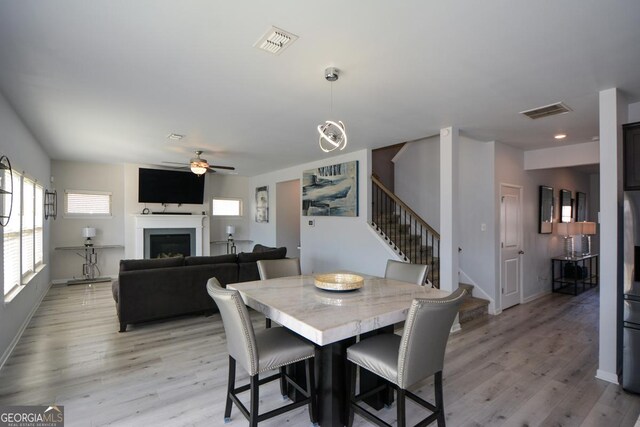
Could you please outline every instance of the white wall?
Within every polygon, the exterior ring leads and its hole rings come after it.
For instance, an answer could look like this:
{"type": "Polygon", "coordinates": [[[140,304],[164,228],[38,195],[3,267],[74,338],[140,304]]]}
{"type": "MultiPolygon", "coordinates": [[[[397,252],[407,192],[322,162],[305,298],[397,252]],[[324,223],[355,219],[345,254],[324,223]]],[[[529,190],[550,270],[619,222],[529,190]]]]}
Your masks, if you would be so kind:
{"type": "Polygon", "coordinates": [[[243,214],[241,218],[233,217],[211,217],[210,224],[211,255],[215,255],[226,254],[226,244],[215,244],[214,241],[226,241],[228,236],[226,233],[226,226],[233,225],[237,228],[234,238],[236,240],[237,252],[250,252],[253,247],[253,242],[239,242],[242,240],[250,240],[250,224],[253,219],[251,206],[251,201],[248,197],[249,178],[235,175],[212,174],[208,174],[205,189],[205,198],[208,202],[207,208],[207,212],[210,213],[210,202],[212,198],[238,198],[242,199],[243,207],[243,214]]]}
{"type": "MultiPolygon", "coordinates": [[[[124,245],[124,166],[120,164],[102,164],[54,160],[51,164],[51,174],[54,179],[53,185],[58,193],[59,213],[57,219],[51,222],[51,249],[52,269],[51,276],[54,281],[76,278],[82,278],[82,266],[85,260],[72,251],[54,249],[57,247],[82,246],[84,242],[80,232],[83,227],[96,227],[97,235],[93,240],[96,245],[124,245]],[[112,218],[70,218],[64,216],[64,196],[65,190],[80,190],[106,192],[112,193],[112,218]]],[[[101,276],[117,277],[119,266],[119,260],[123,257],[124,249],[107,249],[98,251],[98,267],[101,276]]]]}
{"type": "Polygon", "coordinates": [[[638,103],[629,104],[628,107],[628,123],[640,122],[640,102],[636,102],[638,103]]]}
{"type": "MultiPolygon", "coordinates": [[[[274,247],[277,241],[276,232],[277,213],[272,209],[277,203],[277,183],[302,178],[303,171],[312,168],[355,160],[359,161],[359,217],[301,217],[301,267],[304,274],[339,270],[341,269],[382,276],[386,265],[386,260],[393,257],[392,253],[377,236],[367,222],[370,216],[369,201],[371,190],[370,176],[371,172],[371,153],[367,149],[351,153],[327,158],[325,160],[313,162],[252,177],[250,181],[249,195],[254,193],[256,187],[268,185],[270,190],[270,217],[268,223],[251,222],[251,237],[255,242],[274,247]],[[315,226],[308,226],[308,220],[315,220],[315,226]]],[[[252,213],[256,203],[252,202],[252,213]]]]}
{"type": "MultiPolygon", "coordinates": [[[[0,303],[0,367],[4,362],[15,343],[26,326],[27,322],[48,290],[50,283],[50,271],[51,261],[49,247],[52,220],[44,220],[43,258],[46,265],[11,301],[0,303]]],[[[50,175],[50,158],[20,119],[4,97],[0,93],[0,129],[2,129],[2,138],[0,138],[0,153],[9,157],[14,169],[25,173],[34,178],[46,188],[50,189],[49,181],[50,175]]],[[[0,272],[3,270],[4,262],[2,249],[0,250],[0,272]]],[[[4,240],[0,239],[0,249],[4,240]]],[[[0,274],[0,279],[5,276],[0,274]]]]}
{"type": "Polygon", "coordinates": [[[300,257],[300,251],[298,248],[300,245],[300,226],[301,186],[300,179],[277,183],[276,187],[278,196],[275,202],[277,215],[276,218],[276,246],[281,247],[287,247],[287,256],[293,258],[300,257]]]}
{"type": "Polygon", "coordinates": [[[436,231],[440,231],[440,135],[406,143],[396,157],[394,170],[395,194],[424,219],[436,231]]]}

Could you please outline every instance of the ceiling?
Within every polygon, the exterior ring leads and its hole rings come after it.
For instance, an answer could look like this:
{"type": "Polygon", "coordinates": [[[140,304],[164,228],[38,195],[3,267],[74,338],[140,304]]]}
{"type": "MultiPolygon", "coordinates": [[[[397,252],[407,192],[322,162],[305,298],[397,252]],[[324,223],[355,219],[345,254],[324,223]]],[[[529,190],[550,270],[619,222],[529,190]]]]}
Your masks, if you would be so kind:
{"type": "Polygon", "coordinates": [[[163,161],[185,161],[199,148],[211,163],[237,166],[240,174],[251,175],[327,157],[318,149],[316,125],[329,118],[345,121],[349,138],[347,151],[384,146],[437,134],[442,127],[457,125],[464,134],[480,140],[497,140],[526,150],[591,141],[598,133],[598,91],[618,86],[630,102],[640,101],[640,2],[636,0],[491,1],[401,1],[366,0],[307,2],[298,1],[122,0],[97,1],[75,0],[0,0],[0,89],[53,159],[159,164],[163,161]],[[272,24],[297,35],[299,39],[279,56],[270,55],[252,46],[272,24]],[[517,112],[560,101],[565,102],[574,112],[534,121],[517,112]],[[333,84],[333,111],[330,115],[330,84],[323,79],[323,70],[330,65],[342,70],[340,80],[333,84]],[[181,142],[171,142],[165,137],[172,132],[187,135],[181,142]],[[569,136],[559,144],[552,136],[561,131],[569,136]]]}

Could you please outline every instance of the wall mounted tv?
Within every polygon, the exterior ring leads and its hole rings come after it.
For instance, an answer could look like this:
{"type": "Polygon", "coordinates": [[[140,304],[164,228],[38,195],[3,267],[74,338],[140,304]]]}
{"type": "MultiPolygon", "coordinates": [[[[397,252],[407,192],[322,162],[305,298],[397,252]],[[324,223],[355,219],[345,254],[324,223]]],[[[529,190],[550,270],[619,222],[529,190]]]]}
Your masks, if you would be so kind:
{"type": "Polygon", "coordinates": [[[143,203],[201,204],[204,198],[204,176],[198,176],[190,172],[139,168],[138,202],[143,203]]]}

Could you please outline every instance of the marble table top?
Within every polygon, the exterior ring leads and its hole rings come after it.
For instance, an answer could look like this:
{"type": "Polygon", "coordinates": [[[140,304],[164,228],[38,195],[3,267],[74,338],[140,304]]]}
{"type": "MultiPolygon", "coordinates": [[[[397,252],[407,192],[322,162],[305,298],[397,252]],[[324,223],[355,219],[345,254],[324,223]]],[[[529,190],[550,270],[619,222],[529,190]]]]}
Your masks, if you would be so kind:
{"type": "Polygon", "coordinates": [[[322,346],[403,321],[414,298],[441,298],[448,295],[448,292],[414,284],[359,274],[365,279],[363,288],[349,292],[335,292],[322,290],[315,287],[313,276],[297,276],[231,284],[226,288],[238,290],[247,306],[263,313],[274,321],[317,344],[322,346]]]}

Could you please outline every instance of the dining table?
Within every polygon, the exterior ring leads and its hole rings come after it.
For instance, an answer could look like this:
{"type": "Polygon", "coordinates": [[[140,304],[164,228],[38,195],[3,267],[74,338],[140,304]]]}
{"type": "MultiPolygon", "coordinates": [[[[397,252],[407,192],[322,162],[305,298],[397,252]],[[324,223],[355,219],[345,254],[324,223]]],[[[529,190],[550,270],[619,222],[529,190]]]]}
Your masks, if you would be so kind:
{"type": "MultiPolygon", "coordinates": [[[[330,291],[316,288],[314,276],[304,275],[230,284],[226,288],[238,290],[246,306],[262,313],[273,321],[314,343],[316,347],[316,360],[319,425],[326,427],[346,426],[348,398],[346,388],[346,352],[348,347],[356,342],[356,336],[362,338],[377,333],[393,333],[394,325],[404,321],[414,298],[443,298],[450,292],[411,283],[356,273],[365,280],[361,288],[345,292],[330,291]]],[[[377,386],[383,380],[361,371],[360,388],[365,390],[377,386]]],[[[392,402],[388,392],[371,398],[368,403],[377,409],[392,402]]]]}

